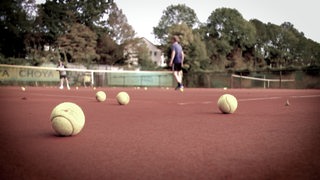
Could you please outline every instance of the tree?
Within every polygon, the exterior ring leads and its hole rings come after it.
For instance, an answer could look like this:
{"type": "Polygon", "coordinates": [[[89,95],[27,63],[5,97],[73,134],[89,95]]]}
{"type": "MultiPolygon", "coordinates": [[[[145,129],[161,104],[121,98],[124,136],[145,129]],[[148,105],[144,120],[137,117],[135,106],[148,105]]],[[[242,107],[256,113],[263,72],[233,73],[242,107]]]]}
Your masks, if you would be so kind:
{"type": "MultiPolygon", "coordinates": [[[[171,40],[172,36],[176,35],[180,37],[180,42],[178,42],[182,45],[185,56],[184,64],[187,66],[190,71],[194,71],[209,68],[205,65],[207,65],[208,58],[206,50],[206,47],[204,43],[201,39],[199,33],[193,31],[187,24],[184,23],[180,24],[175,24],[170,27],[169,26],[168,33],[169,33],[166,46],[169,50],[171,46],[171,40]]],[[[168,54],[168,60],[170,57],[170,53],[166,53],[168,54]]]]}
{"type": "Polygon", "coordinates": [[[320,67],[320,44],[310,39],[307,39],[306,42],[307,45],[305,47],[306,51],[307,49],[310,50],[305,52],[311,52],[306,54],[305,55],[305,65],[309,66],[312,65],[320,67]]]}
{"type": "Polygon", "coordinates": [[[135,35],[135,31],[133,29],[131,25],[129,25],[126,17],[123,13],[121,9],[118,8],[116,3],[113,3],[111,6],[110,10],[109,8],[109,16],[107,22],[104,27],[106,27],[107,28],[109,32],[109,36],[117,43],[119,44],[123,44],[126,41],[131,40],[133,39],[135,35]]]}
{"type": "Polygon", "coordinates": [[[220,8],[212,12],[208,19],[207,26],[208,30],[208,34],[212,37],[218,39],[223,39],[228,41],[230,45],[234,47],[238,47],[244,49],[247,47],[251,47],[255,42],[255,28],[250,23],[245,20],[242,16],[236,9],[224,8],[220,8]]]}
{"type": "Polygon", "coordinates": [[[22,7],[25,12],[26,12],[27,18],[29,20],[34,20],[37,14],[37,7],[36,0],[24,0],[22,3],[22,7]]]}
{"type": "Polygon", "coordinates": [[[53,46],[57,39],[57,38],[65,33],[76,21],[76,16],[73,11],[66,2],[62,1],[58,1],[54,0],[55,1],[47,1],[43,4],[38,5],[38,15],[35,20],[33,31],[28,40],[31,48],[40,50],[46,44],[53,46]]]}
{"type": "Polygon", "coordinates": [[[93,0],[89,1],[85,0],[68,0],[70,1],[62,0],[53,0],[51,1],[47,1],[43,4],[39,5],[38,10],[38,15],[35,21],[34,31],[35,37],[39,41],[44,41],[41,46],[45,43],[53,44],[59,36],[64,34],[74,23],[77,23],[85,25],[93,29],[100,23],[104,21],[102,19],[107,12],[109,7],[109,3],[104,0],[93,0]]]}
{"type": "MultiPolygon", "coordinates": [[[[226,58],[230,60],[230,64],[227,67],[239,69],[247,68],[253,64],[250,57],[243,58],[243,52],[247,51],[251,51],[256,41],[255,37],[256,35],[255,28],[252,24],[245,20],[242,16],[236,9],[224,8],[219,8],[212,12],[208,19],[206,27],[207,31],[206,35],[208,36],[207,40],[211,46],[215,43],[216,52],[226,54],[226,58]]],[[[211,57],[218,57],[213,54],[214,56],[211,55],[211,57]]]]}
{"type": "Polygon", "coordinates": [[[194,10],[184,4],[179,4],[177,5],[172,5],[168,7],[167,8],[163,13],[163,14],[158,24],[158,26],[153,28],[153,32],[156,38],[160,40],[161,44],[165,44],[168,37],[169,32],[169,28],[173,25],[180,24],[184,23],[185,24],[191,29],[195,27],[199,24],[199,21],[194,10]]]}
{"type": "Polygon", "coordinates": [[[114,41],[112,39],[107,33],[101,33],[98,38],[97,43],[97,54],[101,55],[100,56],[99,64],[106,64],[113,65],[123,58],[123,50],[121,46],[119,45],[114,41]]]}
{"type": "Polygon", "coordinates": [[[269,41],[268,34],[268,30],[266,24],[256,19],[253,19],[249,22],[255,27],[256,31],[256,38],[255,51],[253,55],[255,56],[254,66],[255,68],[259,67],[262,68],[266,65],[265,60],[264,60],[267,54],[268,45],[269,41]]]}
{"type": "Polygon", "coordinates": [[[96,52],[97,42],[97,37],[96,33],[86,26],[81,24],[74,24],[70,28],[67,33],[59,37],[57,41],[57,46],[59,47],[59,51],[62,56],[63,60],[70,62],[81,63],[88,65],[92,64],[93,61],[97,61],[100,58],[96,52]]]}
{"type": "Polygon", "coordinates": [[[256,49],[258,54],[256,55],[263,57],[264,57],[264,52],[268,43],[268,37],[267,26],[262,22],[256,19],[252,19],[251,21],[250,19],[250,23],[255,27],[256,31],[256,49]]]}
{"type": "Polygon", "coordinates": [[[149,50],[147,47],[146,43],[140,38],[141,39],[136,39],[137,43],[136,49],[138,53],[138,62],[141,70],[152,70],[156,69],[156,66],[152,61],[150,57],[149,50]]]}
{"type": "Polygon", "coordinates": [[[32,25],[32,21],[28,17],[28,15],[23,5],[25,5],[27,2],[23,0],[17,0],[13,1],[7,0],[2,0],[0,3],[0,32],[1,36],[0,41],[0,53],[6,57],[20,57],[24,58],[26,54],[24,43],[24,37],[31,29],[32,25]]]}
{"type": "Polygon", "coordinates": [[[315,65],[317,60],[319,61],[320,47],[319,43],[317,43],[309,39],[305,38],[304,34],[296,29],[295,30],[294,25],[288,22],[283,23],[279,26],[286,32],[286,36],[284,36],[287,49],[289,49],[290,54],[289,58],[285,57],[286,63],[283,65],[288,66],[304,66],[315,65]]]}
{"type": "Polygon", "coordinates": [[[208,38],[206,41],[206,46],[209,58],[210,64],[211,64],[213,69],[217,71],[224,71],[226,67],[229,63],[226,59],[227,54],[234,48],[225,40],[220,40],[212,38],[208,38]]]}
{"type": "Polygon", "coordinates": [[[288,29],[288,24],[284,24],[281,26],[269,23],[267,24],[268,30],[268,35],[269,41],[267,47],[267,54],[266,58],[268,61],[268,63],[277,68],[281,67],[285,67],[292,63],[294,56],[295,52],[295,48],[298,42],[298,40],[294,34],[289,30],[288,29]]]}
{"type": "Polygon", "coordinates": [[[77,22],[81,24],[83,24],[91,28],[93,28],[98,24],[104,23],[103,19],[104,15],[106,15],[111,5],[109,1],[103,0],[70,0],[68,2],[73,9],[76,15],[77,22]]]}

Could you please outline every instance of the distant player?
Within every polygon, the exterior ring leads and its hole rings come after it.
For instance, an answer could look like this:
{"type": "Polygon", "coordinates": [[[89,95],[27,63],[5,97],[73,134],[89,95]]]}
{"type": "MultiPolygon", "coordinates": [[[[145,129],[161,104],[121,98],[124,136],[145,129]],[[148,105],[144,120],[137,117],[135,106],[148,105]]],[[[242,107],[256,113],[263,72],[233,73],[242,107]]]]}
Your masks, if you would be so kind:
{"type": "Polygon", "coordinates": [[[70,88],[67,76],[67,72],[64,70],[63,69],[67,68],[63,63],[63,62],[59,60],[59,65],[57,66],[60,70],[59,69],[60,79],[60,87],[58,88],[62,89],[64,88],[63,83],[64,85],[64,81],[66,81],[66,85],[68,90],[70,90],[70,88]]]}
{"type": "Polygon", "coordinates": [[[184,53],[182,48],[180,44],[179,43],[179,37],[177,36],[173,36],[172,38],[171,53],[170,62],[169,66],[172,67],[173,74],[178,84],[176,88],[176,90],[178,89],[183,90],[184,87],[182,82],[183,74],[182,69],[184,58],[184,53]]]}

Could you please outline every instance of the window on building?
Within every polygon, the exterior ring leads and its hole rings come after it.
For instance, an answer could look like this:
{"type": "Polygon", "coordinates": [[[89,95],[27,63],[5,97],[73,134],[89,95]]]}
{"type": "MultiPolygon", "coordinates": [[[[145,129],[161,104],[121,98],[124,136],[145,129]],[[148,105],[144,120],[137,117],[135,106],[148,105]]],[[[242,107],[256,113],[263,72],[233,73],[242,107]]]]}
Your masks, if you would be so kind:
{"type": "Polygon", "coordinates": [[[154,54],[154,56],[157,56],[157,51],[155,51],[154,54]]]}

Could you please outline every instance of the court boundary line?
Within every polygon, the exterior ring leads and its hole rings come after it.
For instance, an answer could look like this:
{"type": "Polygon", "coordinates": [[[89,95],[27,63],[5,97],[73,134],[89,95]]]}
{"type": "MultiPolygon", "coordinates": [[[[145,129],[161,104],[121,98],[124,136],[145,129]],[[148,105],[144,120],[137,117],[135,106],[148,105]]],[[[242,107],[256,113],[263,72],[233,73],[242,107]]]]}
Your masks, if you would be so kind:
{"type": "MultiPolygon", "coordinates": [[[[274,97],[267,97],[255,98],[239,99],[238,98],[238,102],[242,102],[255,101],[272,100],[279,99],[283,99],[281,98],[285,99],[285,97],[282,97],[276,96],[274,97]]],[[[185,105],[202,104],[212,104],[215,102],[211,101],[204,101],[200,102],[180,102],[176,104],[183,106],[185,105]]],[[[320,95],[303,95],[299,96],[289,96],[289,98],[309,98],[320,97],[320,95]]]]}
{"type": "Polygon", "coordinates": [[[290,96],[293,98],[309,98],[320,97],[320,95],[304,95],[300,96],[290,96]]]}
{"type": "Polygon", "coordinates": [[[42,96],[53,97],[69,98],[73,98],[86,99],[94,99],[94,96],[89,98],[90,97],[78,96],[62,95],[50,94],[34,93],[27,93],[30,95],[42,96]]]}

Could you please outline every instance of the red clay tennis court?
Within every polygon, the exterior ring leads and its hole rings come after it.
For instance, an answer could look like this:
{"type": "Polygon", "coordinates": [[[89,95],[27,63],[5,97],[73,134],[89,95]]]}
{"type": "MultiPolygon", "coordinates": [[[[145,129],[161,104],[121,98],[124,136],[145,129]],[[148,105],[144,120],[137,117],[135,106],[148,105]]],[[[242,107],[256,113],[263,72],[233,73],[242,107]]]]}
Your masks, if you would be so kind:
{"type": "Polygon", "coordinates": [[[95,90],[88,88],[73,89],[70,91],[47,87],[27,87],[27,91],[23,91],[18,87],[0,87],[1,114],[0,139],[1,151],[0,179],[186,179],[320,179],[320,114],[319,110],[320,98],[320,90],[243,89],[187,89],[182,93],[172,89],[158,88],[141,89],[129,88],[99,88],[95,90]],[[53,108],[60,103],[69,101],[75,103],[82,107],[86,117],[86,125],[80,134],[70,137],[57,137],[51,127],[49,117],[53,108]],[[233,114],[221,114],[216,105],[218,98],[225,93],[230,93],[237,97],[239,105],[237,111],[233,114]],[[124,106],[118,105],[115,99],[116,94],[121,91],[127,91],[131,97],[130,105],[124,106]],[[107,101],[100,103],[95,100],[95,93],[99,90],[104,90],[107,94],[107,101]],[[284,106],[288,99],[291,106],[284,106]]]}

